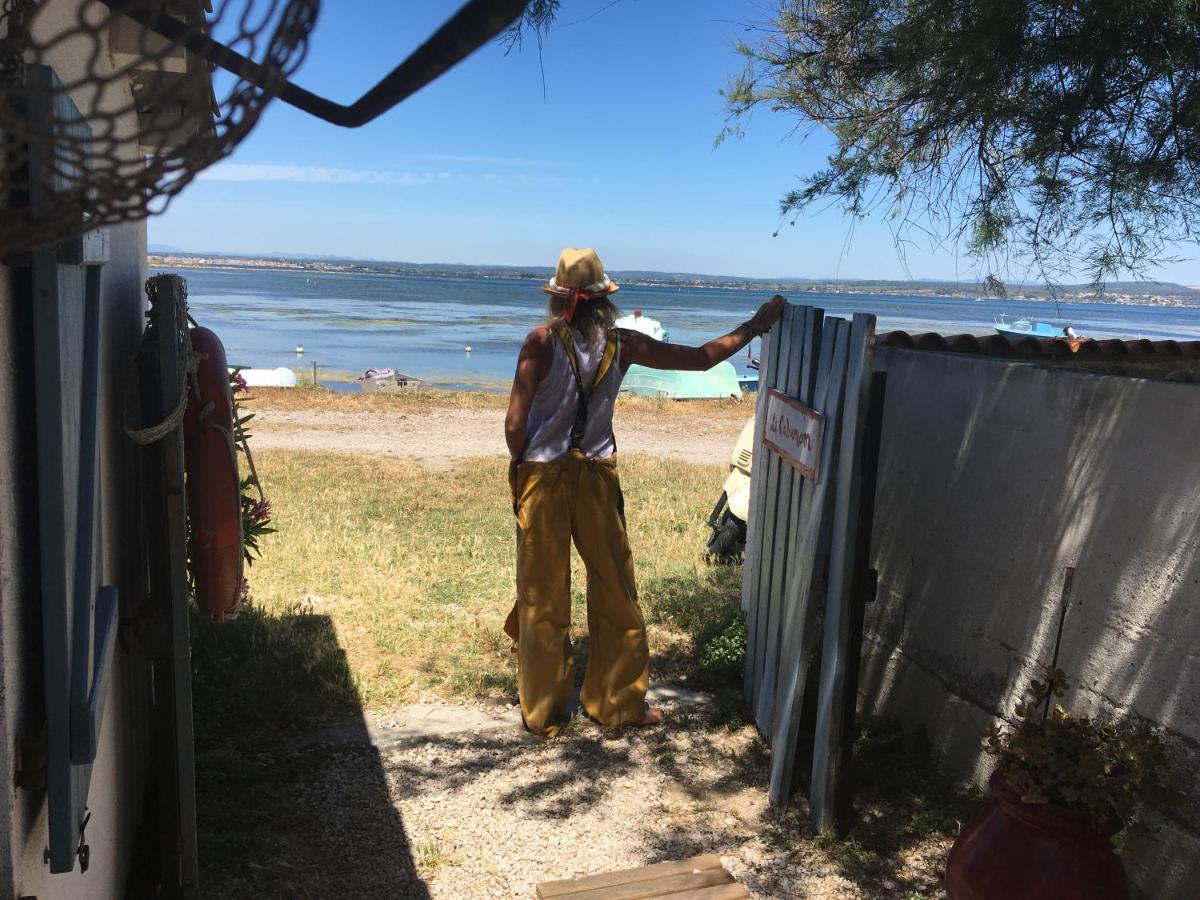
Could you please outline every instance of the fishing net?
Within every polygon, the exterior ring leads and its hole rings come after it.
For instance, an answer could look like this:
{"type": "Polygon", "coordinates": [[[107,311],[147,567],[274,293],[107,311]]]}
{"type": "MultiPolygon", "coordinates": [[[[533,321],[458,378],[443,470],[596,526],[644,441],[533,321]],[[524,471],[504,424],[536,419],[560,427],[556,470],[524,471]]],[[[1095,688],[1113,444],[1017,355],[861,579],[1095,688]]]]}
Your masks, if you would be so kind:
{"type": "Polygon", "coordinates": [[[103,225],[139,219],[160,211],[205,168],[226,155],[249,133],[267,104],[282,91],[305,56],[320,0],[215,0],[154,0],[0,0],[0,137],[3,141],[0,169],[0,254],[19,252],[103,225]],[[195,51],[209,37],[220,42],[239,75],[217,70],[195,51]],[[171,40],[145,24],[162,22],[164,15],[179,25],[179,35],[171,40]]]}
{"type": "Polygon", "coordinates": [[[321,0],[216,0],[153,0],[0,0],[0,257],[109,224],[138,219],[160,211],[203,169],[230,153],[251,130],[267,104],[276,97],[336,126],[354,128],[372,121],[457,64],[520,18],[528,0],[469,0],[427,40],[352,104],[344,105],[294,84],[290,78],[305,57],[321,0]]]}

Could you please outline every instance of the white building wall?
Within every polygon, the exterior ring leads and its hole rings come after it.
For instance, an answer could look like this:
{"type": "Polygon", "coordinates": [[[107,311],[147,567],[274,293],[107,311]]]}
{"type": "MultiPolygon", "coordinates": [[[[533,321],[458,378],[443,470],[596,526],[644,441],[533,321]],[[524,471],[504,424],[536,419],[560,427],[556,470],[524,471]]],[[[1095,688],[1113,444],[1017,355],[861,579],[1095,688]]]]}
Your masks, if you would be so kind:
{"type": "MultiPolygon", "coordinates": [[[[0,812],[0,840],[7,838],[6,852],[0,852],[0,885],[12,885],[13,896],[35,896],[40,899],[122,897],[143,795],[146,761],[144,684],[134,683],[145,672],[119,644],[116,654],[97,758],[92,772],[89,806],[92,816],[86,832],[91,862],[88,872],[52,876],[42,857],[46,846],[46,793],[14,786],[17,768],[37,765],[36,734],[43,716],[40,697],[41,636],[37,610],[41,600],[37,579],[36,481],[28,470],[33,438],[33,379],[18,343],[30,341],[28,312],[13,307],[29,298],[12,296],[8,272],[0,268],[0,371],[6,373],[0,383],[0,690],[1,777],[10,796],[0,812]],[[33,759],[21,759],[22,747],[33,747],[33,759]]],[[[101,583],[116,584],[123,592],[141,590],[135,561],[141,552],[140,535],[129,533],[131,505],[140,502],[140,488],[129,465],[131,448],[122,431],[121,387],[125,368],[139,334],[145,266],[145,225],[135,224],[112,229],[113,260],[104,267],[103,337],[100,423],[104,436],[101,452],[101,583]]]]}
{"type": "MultiPolygon", "coordinates": [[[[0,701],[0,774],[8,797],[0,805],[0,896],[35,896],[39,899],[122,897],[144,793],[147,756],[144,669],[118,644],[89,796],[90,821],[85,835],[91,851],[89,871],[51,876],[43,856],[47,844],[45,791],[13,786],[17,770],[38,765],[37,730],[42,714],[36,511],[36,483],[30,463],[34,453],[33,373],[29,369],[32,318],[27,293],[14,289],[13,272],[0,266],[0,701]]],[[[129,440],[123,435],[122,387],[126,369],[143,324],[146,236],[144,222],[110,228],[111,261],[103,267],[101,427],[101,583],[116,584],[122,592],[142,590],[137,561],[141,554],[141,535],[130,531],[132,509],[141,501],[129,440]]],[[[93,55],[90,41],[60,41],[48,60],[66,84],[81,78],[90,64],[105,69],[111,62],[106,48],[93,55]]],[[[38,39],[60,34],[79,18],[82,0],[52,0],[41,5],[33,26],[38,39]]],[[[102,106],[130,106],[129,84],[120,81],[99,101],[102,106]]],[[[86,114],[98,101],[86,85],[71,93],[78,107],[86,114]]],[[[136,129],[136,117],[127,116],[117,121],[117,135],[136,129]]]]}
{"type": "Polygon", "coordinates": [[[1144,898],[1193,897],[1200,875],[1200,608],[1200,386],[1141,380],[960,355],[880,348],[876,364],[888,377],[872,558],[879,575],[879,597],[867,612],[861,688],[870,708],[926,732],[934,749],[959,774],[982,783],[995,762],[980,751],[980,732],[1001,713],[1009,713],[1032,676],[1053,657],[1064,568],[1076,566],[1073,600],[1063,628],[1059,663],[1075,685],[1065,702],[1083,714],[1102,710],[1149,719],[1165,732],[1177,785],[1189,795],[1185,805],[1162,822],[1164,832],[1132,853],[1126,866],[1144,898]]]}

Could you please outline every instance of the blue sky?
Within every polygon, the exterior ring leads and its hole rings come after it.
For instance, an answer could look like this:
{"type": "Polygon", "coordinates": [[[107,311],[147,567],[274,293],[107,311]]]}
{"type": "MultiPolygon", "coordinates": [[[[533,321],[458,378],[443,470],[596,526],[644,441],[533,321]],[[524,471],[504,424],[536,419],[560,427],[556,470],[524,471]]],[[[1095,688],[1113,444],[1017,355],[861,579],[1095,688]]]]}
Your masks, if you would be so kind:
{"type": "MultiPolygon", "coordinates": [[[[567,0],[541,56],[533,44],[506,57],[500,45],[489,45],[391,112],[361,129],[340,129],[276,102],[230,159],[210,169],[150,225],[150,242],[195,251],[306,253],[420,262],[552,265],[563,245],[594,245],[612,270],[644,269],[758,276],[972,278],[980,275],[971,259],[955,252],[909,245],[902,260],[881,220],[850,222],[834,209],[805,216],[779,234],[778,200],[802,175],[819,167],[830,145],[822,133],[800,140],[793,119],[763,111],[755,113],[744,138],[713,146],[725,120],[719,91],[742,64],[732,48],[747,24],[765,20],[772,0],[567,0]]],[[[458,8],[453,0],[411,0],[403,3],[326,0],[306,61],[295,81],[340,102],[353,102],[458,8]]],[[[1165,279],[1200,285],[1200,264],[1193,259],[1156,273],[1165,279]]],[[[1179,255],[1197,256],[1196,247],[1184,247],[1179,255]]]]}

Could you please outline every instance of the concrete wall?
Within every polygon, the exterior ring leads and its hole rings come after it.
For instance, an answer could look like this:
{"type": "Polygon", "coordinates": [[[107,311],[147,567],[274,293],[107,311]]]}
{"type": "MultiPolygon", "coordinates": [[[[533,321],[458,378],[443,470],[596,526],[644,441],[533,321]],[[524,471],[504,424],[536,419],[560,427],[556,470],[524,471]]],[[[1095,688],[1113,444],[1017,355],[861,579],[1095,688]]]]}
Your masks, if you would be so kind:
{"type": "MultiPolygon", "coordinates": [[[[92,815],[86,834],[91,853],[89,872],[51,875],[42,857],[47,844],[45,790],[14,786],[19,772],[28,778],[42,763],[38,740],[44,719],[41,679],[36,472],[31,301],[19,271],[0,268],[0,644],[0,778],[8,795],[0,804],[0,896],[35,896],[39,899],[123,897],[136,826],[140,817],[147,763],[145,664],[118,645],[97,758],[92,771],[89,806],[92,815]]],[[[138,562],[142,553],[140,536],[132,529],[141,492],[132,463],[133,447],[123,434],[122,387],[125,370],[142,327],[146,248],[145,223],[110,228],[112,261],[103,268],[101,427],[101,583],[116,584],[122,592],[142,590],[138,562]]],[[[80,77],[88,65],[106,66],[109,57],[104,49],[94,61],[90,46],[76,40],[59,43],[49,60],[66,83],[80,77]]],[[[82,0],[54,0],[42,5],[33,25],[43,41],[77,21],[82,0]]],[[[98,103],[108,107],[130,107],[129,86],[117,84],[98,103]]],[[[77,106],[86,113],[98,100],[85,87],[72,94],[77,106]]],[[[137,123],[130,114],[117,120],[117,133],[128,133],[137,123]]]]}
{"type": "Polygon", "coordinates": [[[1163,727],[1177,785],[1190,795],[1183,808],[1170,814],[1158,839],[1135,848],[1126,865],[1141,897],[1195,897],[1200,868],[1200,635],[1200,386],[1111,376],[951,354],[881,348],[876,366],[889,374],[873,550],[880,586],[878,601],[868,610],[861,689],[869,708],[927,732],[932,745],[957,774],[982,782],[995,764],[980,751],[979,733],[1001,712],[1009,713],[1031,676],[1051,659],[1059,622],[1059,598],[1065,566],[1077,566],[1073,603],[1066,616],[1059,662],[1075,686],[1066,699],[1070,709],[1142,716],[1163,727]]]}

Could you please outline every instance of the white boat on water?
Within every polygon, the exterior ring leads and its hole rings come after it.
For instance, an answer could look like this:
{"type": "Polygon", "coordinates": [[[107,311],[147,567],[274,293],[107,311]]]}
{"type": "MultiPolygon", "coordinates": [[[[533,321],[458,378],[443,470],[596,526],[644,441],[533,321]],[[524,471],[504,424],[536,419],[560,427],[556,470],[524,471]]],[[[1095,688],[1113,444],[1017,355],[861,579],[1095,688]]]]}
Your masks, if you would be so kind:
{"type": "Polygon", "coordinates": [[[368,369],[357,380],[364,392],[388,392],[418,389],[424,385],[424,380],[398,372],[390,367],[381,369],[368,369]]]}
{"type": "Polygon", "coordinates": [[[633,314],[622,316],[614,322],[614,327],[641,332],[659,341],[669,341],[669,334],[657,320],[644,316],[638,308],[633,314]]]}
{"type": "MultiPolygon", "coordinates": [[[[621,391],[636,396],[679,400],[690,399],[739,398],[743,395],[737,373],[732,364],[724,361],[703,372],[672,370],[654,370],[636,364],[630,365],[621,386],[621,391]]],[[[669,334],[657,320],[644,316],[639,309],[631,315],[623,316],[614,323],[616,327],[640,332],[661,341],[669,341],[669,334]]]]}
{"type": "Polygon", "coordinates": [[[252,368],[230,367],[230,374],[239,373],[248,387],[270,387],[293,388],[297,386],[298,381],[295,371],[287,367],[267,368],[252,368]]]}

